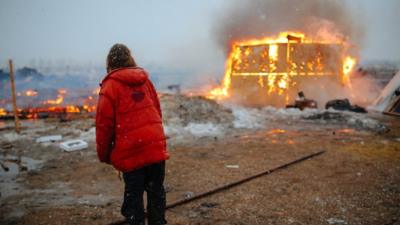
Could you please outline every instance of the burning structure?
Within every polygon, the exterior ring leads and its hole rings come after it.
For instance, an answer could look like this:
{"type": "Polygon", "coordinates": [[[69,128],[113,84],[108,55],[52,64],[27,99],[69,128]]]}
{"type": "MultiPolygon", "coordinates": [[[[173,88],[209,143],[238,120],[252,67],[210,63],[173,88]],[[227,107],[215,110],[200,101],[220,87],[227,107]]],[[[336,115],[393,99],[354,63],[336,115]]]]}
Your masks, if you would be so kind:
{"type": "MultiPolygon", "coordinates": [[[[97,97],[98,91],[96,90],[91,94],[86,93],[78,97],[74,96],[69,97],[68,94],[69,92],[65,89],[58,89],[57,94],[54,99],[43,99],[49,96],[43,93],[41,97],[39,91],[31,90],[27,90],[23,92],[18,92],[17,94],[19,102],[23,103],[23,106],[18,108],[18,117],[22,119],[33,119],[53,117],[65,118],[67,116],[74,114],[90,113],[94,113],[96,107],[97,97]]],[[[2,108],[0,103],[0,119],[13,119],[14,116],[11,110],[7,110],[6,108],[2,108]]],[[[4,101],[5,105],[9,102],[4,101]]]]}
{"type": "MultiPolygon", "coordinates": [[[[93,90],[89,90],[82,88],[71,89],[67,88],[59,88],[46,86],[42,87],[40,86],[41,80],[35,80],[31,75],[26,78],[28,79],[21,79],[21,74],[17,71],[17,85],[20,87],[16,94],[18,104],[17,113],[19,118],[24,119],[32,119],[54,117],[64,119],[69,116],[73,115],[84,114],[93,115],[96,107],[99,88],[93,90]],[[27,86],[38,86],[34,89],[27,86]]],[[[11,98],[9,94],[9,81],[5,80],[0,84],[5,87],[4,89],[5,93],[0,93],[0,119],[14,119],[14,114],[11,109],[11,98]]],[[[3,74],[2,78],[8,78],[8,74],[3,74]]]]}
{"type": "Polygon", "coordinates": [[[272,38],[266,38],[235,41],[232,45],[226,64],[226,70],[222,86],[211,91],[209,97],[219,99],[229,97],[240,103],[248,105],[268,105],[281,106],[291,101],[293,101],[297,93],[307,86],[317,90],[323,92],[326,85],[333,83],[337,85],[350,85],[349,76],[356,62],[348,53],[348,45],[344,40],[320,39],[316,40],[307,38],[303,33],[295,32],[281,32],[278,37],[272,38]]]}

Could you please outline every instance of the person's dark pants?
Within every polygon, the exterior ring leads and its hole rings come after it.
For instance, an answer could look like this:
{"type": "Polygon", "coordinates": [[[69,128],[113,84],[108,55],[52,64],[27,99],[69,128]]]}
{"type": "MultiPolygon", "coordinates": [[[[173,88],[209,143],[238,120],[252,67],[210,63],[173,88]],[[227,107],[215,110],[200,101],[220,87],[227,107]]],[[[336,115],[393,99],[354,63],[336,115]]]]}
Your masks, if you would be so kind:
{"type": "Polygon", "coordinates": [[[145,218],[144,211],[143,195],[145,190],[147,193],[147,207],[148,225],[162,225],[166,224],[165,218],[166,196],[163,184],[165,175],[165,161],[159,163],[150,165],[127,173],[123,173],[123,177],[125,184],[124,201],[121,210],[122,215],[126,217],[127,221],[132,225],[144,225],[145,218]]]}

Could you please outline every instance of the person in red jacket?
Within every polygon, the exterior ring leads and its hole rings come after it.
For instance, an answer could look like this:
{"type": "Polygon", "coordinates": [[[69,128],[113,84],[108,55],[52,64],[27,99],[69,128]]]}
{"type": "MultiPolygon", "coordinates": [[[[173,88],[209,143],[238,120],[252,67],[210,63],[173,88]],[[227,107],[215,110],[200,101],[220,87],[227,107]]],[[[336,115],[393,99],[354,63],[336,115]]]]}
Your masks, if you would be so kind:
{"type": "Polygon", "coordinates": [[[144,214],[143,193],[147,191],[147,209],[149,225],[160,225],[165,224],[165,212],[166,198],[163,184],[165,175],[165,160],[169,158],[166,146],[166,140],[163,129],[161,108],[156,91],[145,70],[137,66],[128,48],[121,44],[116,44],[110,49],[107,59],[107,74],[101,83],[96,118],[96,146],[98,157],[101,162],[111,164],[118,170],[122,172],[125,184],[124,199],[121,210],[122,214],[130,224],[144,224],[145,218],[144,214]]]}

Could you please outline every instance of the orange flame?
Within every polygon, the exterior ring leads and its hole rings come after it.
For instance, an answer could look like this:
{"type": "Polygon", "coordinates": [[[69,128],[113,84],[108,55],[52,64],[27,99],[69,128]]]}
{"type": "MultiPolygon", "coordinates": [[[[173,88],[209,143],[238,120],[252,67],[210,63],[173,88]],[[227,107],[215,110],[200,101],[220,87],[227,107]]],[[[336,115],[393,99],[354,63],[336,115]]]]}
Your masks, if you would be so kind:
{"type": "Polygon", "coordinates": [[[56,105],[61,105],[63,103],[64,99],[64,95],[66,95],[68,93],[67,90],[63,89],[58,89],[58,94],[56,99],[52,100],[47,100],[43,103],[45,104],[56,105]]]}
{"type": "Polygon", "coordinates": [[[63,102],[64,98],[62,95],[58,95],[56,99],[54,100],[49,100],[45,101],[46,104],[57,105],[59,105],[63,102]]]}
{"type": "Polygon", "coordinates": [[[349,56],[348,56],[344,59],[343,68],[343,75],[342,80],[343,84],[348,85],[350,85],[350,74],[353,70],[356,63],[356,60],[353,58],[349,56]]]}
{"type": "MultiPolygon", "coordinates": [[[[64,89],[58,89],[57,94],[55,99],[49,99],[41,102],[42,106],[29,108],[22,108],[18,109],[19,116],[24,119],[35,119],[40,118],[40,114],[46,115],[51,117],[65,114],[66,113],[88,113],[96,111],[97,103],[97,95],[99,94],[100,88],[95,88],[97,89],[92,90],[90,95],[84,98],[79,98],[79,105],[66,105],[64,101],[69,92],[68,90],[64,89]]],[[[18,93],[22,96],[36,96],[40,94],[35,90],[25,90],[25,91],[18,93]]],[[[9,112],[4,108],[0,108],[0,117],[9,115],[9,112]]]]}
{"type": "Polygon", "coordinates": [[[72,105],[68,105],[67,107],[66,105],[66,112],[71,113],[79,113],[80,111],[81,110],[77,107],[72,105]]]}
{"type": "Polygon", "coordinates": [[[30,97],[34,97],[38,95],[38,92],[34,90],[26,90],[25,93],[25,95],[30,97]]]}
{"type": "Polygon", "coordinates": [[[7,111],[3,108],[0,108],[0,116],[6,116],[7,115],[7,111]]]}

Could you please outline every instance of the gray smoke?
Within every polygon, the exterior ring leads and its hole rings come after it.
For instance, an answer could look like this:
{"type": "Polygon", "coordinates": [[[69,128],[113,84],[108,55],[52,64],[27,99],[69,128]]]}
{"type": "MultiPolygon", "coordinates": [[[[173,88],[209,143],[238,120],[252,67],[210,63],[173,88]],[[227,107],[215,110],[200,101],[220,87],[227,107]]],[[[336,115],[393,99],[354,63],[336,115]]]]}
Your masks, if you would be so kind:
{"type": "MultiPolygon", "coordinates": [[[[317,39],[320,32],[324,32],[328,31],[331,35],[338,36],[339,38],[350,39],[350,42],[360,44],[363,36],[363,27],[356,23],[344,0],[259,0],[241,1],[237,0],[217,18],[216,25],[214,29],[218,44],[223,47],[225,51],[229,50],[231,41],[252,37],[261,37],[275,35],[283,31],[293,30],[305,32],[307,36],[312,36],[317,39]]],[[[357,22],[363,18],[357,18],[357,22]]],[[[361,13],[357,13],[358,17],[361,13]]]]}

